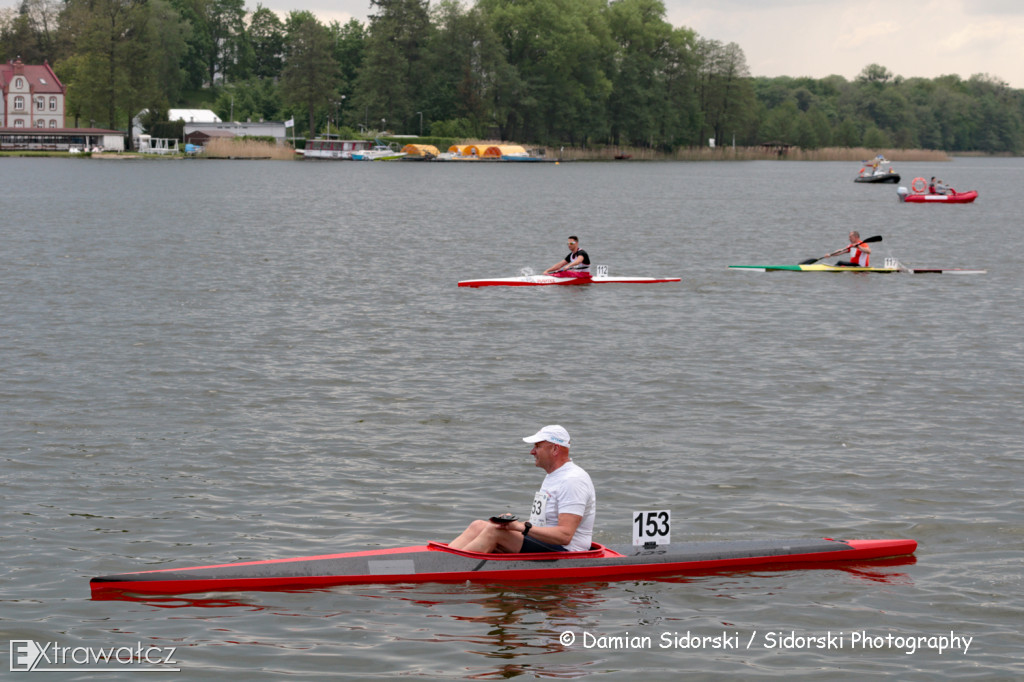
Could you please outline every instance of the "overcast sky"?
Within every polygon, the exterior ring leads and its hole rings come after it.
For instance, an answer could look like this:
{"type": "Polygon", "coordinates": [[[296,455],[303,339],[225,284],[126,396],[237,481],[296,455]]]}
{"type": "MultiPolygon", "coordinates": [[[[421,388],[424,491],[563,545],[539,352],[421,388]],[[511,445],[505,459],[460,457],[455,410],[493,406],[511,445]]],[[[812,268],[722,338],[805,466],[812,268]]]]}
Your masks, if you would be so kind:
{"type": "MultiPolygon", "coordinates": [[[[668,21],[674,26],[691,28],[704,38],[737,43],[743,50],[753,76],[807,76],[818,78],[837,73],[851,81],[870,63],[879,63],[897,76],[930,78],[953,73],[965,79],[980,72],[995,76],[1015,88],[1024,89],[1024,0],[1013,0],[831,0],[665,0],[668,21]]],[[[335,20],[345,23],[353,17],[365,23],[370,9],[368,0],[246,0],[247,9],[254,10],[258,2],[283,15],[294,9],[309,10],[326,23],[335,20]]]]}

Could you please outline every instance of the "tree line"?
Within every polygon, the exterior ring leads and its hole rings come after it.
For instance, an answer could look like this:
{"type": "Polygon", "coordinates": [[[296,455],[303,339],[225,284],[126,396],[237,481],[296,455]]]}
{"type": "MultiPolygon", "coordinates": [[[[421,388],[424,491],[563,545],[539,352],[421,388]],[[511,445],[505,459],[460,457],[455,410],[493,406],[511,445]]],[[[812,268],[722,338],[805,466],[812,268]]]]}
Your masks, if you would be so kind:
{"type": "Polygon", "coordinates": [[[369,22],[323,23],[309,11],[293,11],[283,18],[260,4],[250,12],[241,0],[21,0],[17,6],[0,11],[0,55],[6,61],[19,57],[26,63],[50,62],[66,87],[69,124],[126,129],[140,109],[149,109],[149,123],[165,118],[167,110],[185,105],[212,108],[223,120],[296,120],[299,134],[385,130],[442,137],[495,138],[545,145],[626,145],[670,150],[683,146],[782,143],[805,147],[920,148],[1018,154],[1024,151],[1024,93],[989,75],[904,78],[877,64],[868,64],[853,81],[837,75],[821,79],[752,77],[741,46],[700,36],[689,28],[671,26],[662,0],[478,0],[470,5],[454,0],[370,0],[369,22]]]}

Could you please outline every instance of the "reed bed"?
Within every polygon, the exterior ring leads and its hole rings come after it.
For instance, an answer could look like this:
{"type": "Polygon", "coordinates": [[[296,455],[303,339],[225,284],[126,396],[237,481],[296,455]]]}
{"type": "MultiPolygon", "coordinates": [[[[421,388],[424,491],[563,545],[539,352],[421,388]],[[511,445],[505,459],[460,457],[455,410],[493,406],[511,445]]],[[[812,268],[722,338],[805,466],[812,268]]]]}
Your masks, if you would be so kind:
{"type": "MultiPolygon", "coordinates": [[[[881,154],[888,160],[896,162],[945,162],[952,159],[945,151],[936,150],[847,148],[834,147],[811,150],[792,147],[784,149],[768,146],[740,147],[689,147],[667,152],[649,148],[618,146],[594,147],[526,147],[531,154],[554,160],[579,161],[593,161],[622,159],[660,161],[780,160],[801,161],[840,161],[860,163],[881,154]]],[[[207,158],[266,159],[292,160],[297,157],[290,145],[281,145],[255,140],[211,139],[200,156],[207,158]]],[[[496,141],[464,141],[459,144],[495,145],[508,143],[496,141]]]]}
{"type": "Polygon", "coordinates": [[[297,156],[290,145],[282,145],[256,140],[236,140],[215,138],[208,142],[200,156],[207,158],[258,159],[292,160],[297,156]]]}
{"type": "Polygon", "coordinates": [[[938,150],[890,149],[871,150],[864,148],[846,148],[836,147],[808,150],[793,147],[783,149],[767,146],[745,147],[697,147],[681,148],[669,153],[649,148],[608,146],[596,148],[544,148],[544,155],[548,158],[577,161],[622,159],[662,161],[667,160],[696,161],[741,160],[843,161],[860,163],[881,154],[888,160],[896,162],[944,162],[952,159],[946,152],[938,150]]]}

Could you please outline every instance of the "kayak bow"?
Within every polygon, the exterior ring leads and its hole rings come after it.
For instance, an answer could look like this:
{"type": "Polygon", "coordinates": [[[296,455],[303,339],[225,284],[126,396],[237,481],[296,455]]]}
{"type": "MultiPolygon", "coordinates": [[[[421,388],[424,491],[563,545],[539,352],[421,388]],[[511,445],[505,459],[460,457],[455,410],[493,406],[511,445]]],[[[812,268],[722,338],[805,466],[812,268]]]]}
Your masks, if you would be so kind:
{"type": "Polygon", "coordinates": [[[119,593],[172,594],[217,591],[304,589],[341,585],[440,582],[490,582],[590,580],[617,580],[756,567],[860,561],[913,555],[918,544],[913,540],[844,540],[804,538],[794,539],[684,542],[651,547],[627,545],[595,545],[587,552],[520,554],[485,554],[453,549],[444,543],[306,557],[150,571],[95,577],[89,582],[93,598],[118,598],[119,593]]]}

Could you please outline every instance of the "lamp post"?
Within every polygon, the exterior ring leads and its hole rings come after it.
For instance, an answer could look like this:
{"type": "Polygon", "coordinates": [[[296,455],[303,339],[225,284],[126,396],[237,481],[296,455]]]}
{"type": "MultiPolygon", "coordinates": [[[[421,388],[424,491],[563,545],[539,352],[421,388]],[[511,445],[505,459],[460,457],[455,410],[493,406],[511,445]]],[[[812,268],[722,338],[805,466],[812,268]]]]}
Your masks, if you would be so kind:
{"type": "Polygon", "coordinates": [[[419,136],[422,137],[423,125],[423,116],[422,112],[416,112],[419,116],[419,136]]]}

